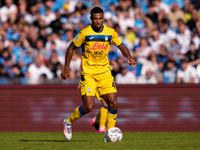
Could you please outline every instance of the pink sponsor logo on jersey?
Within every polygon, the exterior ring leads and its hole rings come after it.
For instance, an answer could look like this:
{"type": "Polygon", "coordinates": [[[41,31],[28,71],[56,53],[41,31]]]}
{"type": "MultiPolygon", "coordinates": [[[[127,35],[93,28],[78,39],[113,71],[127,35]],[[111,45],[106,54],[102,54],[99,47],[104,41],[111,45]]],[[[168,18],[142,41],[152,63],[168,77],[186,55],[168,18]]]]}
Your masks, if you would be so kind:
{"type": "Polygon", "coordinates": [[[107,49],[108,45],[107,45],[103,43],[104,44],[98,44],[100,43],[96,42],[91,49],[94,50],[103,49],[107,49]]]}

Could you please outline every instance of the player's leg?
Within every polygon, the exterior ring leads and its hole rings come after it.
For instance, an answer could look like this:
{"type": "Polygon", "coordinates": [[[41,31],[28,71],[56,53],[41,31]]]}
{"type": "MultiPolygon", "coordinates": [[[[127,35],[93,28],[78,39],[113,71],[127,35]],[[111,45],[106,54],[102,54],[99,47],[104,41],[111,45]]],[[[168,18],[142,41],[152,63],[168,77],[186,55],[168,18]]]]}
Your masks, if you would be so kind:
{"type": "Polygon", "coordinates": [[[107,120],[107,130],[112,127],[115,127],[117,115],[117,99],[116,101],[117,97],[117,93],[110,93],[108,94],[102,95],[103,99],[105,100],[108,105],[108,109],[107,120]]]}
{"type": "Polygon", "coordinates": [[[105,103],[104,99],[102,99],[102,106],[100,110],[100,115],[99,124],[99,128],[98,132],[101,133],[105,133],[106,131],[106,125],[108,110],[108,106],[106,102],[105,103]]]}
{"type": "Polygon", "coordinates": [[[106,131],[106,125],[105,127],[107,118],[108,107],[107,104],[100,96],[100,95],[98,88],[95,94],[98,100],[101,101],[102,101],[102,107],[101,107],[99,112],[98,113],[94,118],[90,120],[90,124],[92,125],[97,129],[99,133],[105,133],[106,131]]]}
{"type": "Polygon", "coordinates": [[[117,114],[117,91],[114,79],[110,72],[107,72],[101,75],[104,76],[103,80],[100,80],[97,88],[98,88],[99,91],[102,98],[104,99],[108,106],[107,123],[107,131],[110,127],[114,127],[116,122],[117,114]]]}
{"type": "Polygon", "coordinates": [[[71,140],[72,136],[72,123],[83,116],[85,113],[83,110],[83,106],[78,106],[70,116],[68,119],[64,119],[63,123],[64,127],[64,128],[63,132],[67,140],[71,140]]]}
{"type": "Polygon", "coordinates": [[[95,98],[94,96],[89,96],[83,95],[85,96],[82,96],[83,105],[77,107],[68,119],[65,119],[63,123],[64,125],[64,134],[67,140],[71,140],[72,136],[72,123],[80,118],[84,115],[88,113],[94,108],[95,98]]]}
{"type": "MultiPolygon", "coordinates": [[[[99,130],[99,126],[100,116],[101,111],[99,111],[95,117],[94,117],[90,120],[90,124],[94,126],[97,131],[99,130]]],[[[99,92],[97,89],[95,95],[100,102],[102,99],[100,96],[99,92]]]]}
{"type": "Polygon", "coordinates": [[[64,120],[64,134],[67,139],[70,140],[72,136],[71,124],[78,119],[84,115],[92,110],[94,106],[95,100],[94,102],[95,98],[96,86],[95,81],[91,76],[87,76],[81,75],[81,93],[83,104],[82,106],[78,106],[69,118],[64,120]]]}
{"type": "Polygon", "coordinates": [[[84,115],[92,110],[94,106],[94,96],[89,96],[83,95],[85,96],[82,96],[83,105],[77,107],[68,119],[68,121],[67,119],[68,123],[72,124],[73,122],[80,118],[84,115]]]}

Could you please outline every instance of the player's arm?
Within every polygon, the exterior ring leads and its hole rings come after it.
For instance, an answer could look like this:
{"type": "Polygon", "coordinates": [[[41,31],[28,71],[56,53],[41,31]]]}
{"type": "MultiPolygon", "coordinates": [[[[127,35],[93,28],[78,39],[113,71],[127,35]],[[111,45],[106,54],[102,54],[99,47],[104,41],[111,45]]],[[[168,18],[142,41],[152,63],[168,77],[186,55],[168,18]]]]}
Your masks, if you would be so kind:
{"type": "Polygon", "coordinates": [[[65,60],[64,68],[61,74],[61,78],[64,79],[65,79],[69,76],[70,72],[69,66],[70,64],[71,58],[72,60],[73,52],[75,48],[72,42],[71,42],[68,48],[66,53],[65,60]]]}
{"type": "Polygon", "coordinates": [[[127,63],[130,65],[135,65],[136,62],[135,61],[131,56],[131,55],[127,47],[123,44],[122,40],[118,37],[118,35],[116,31],[114,31],[112,35],[111,42],[111,43],[119,48],[122,53],[127,59],[127,63]]]}
{"type": "Polygon", "coordinates": [[[131,56],[131,55],[127,47],[123,44],[122,44],[119,46],[118,47],[122,53],[127,59],[127,63],[130,65],[135,65],[136,62],[135,61],[131,56]]]}

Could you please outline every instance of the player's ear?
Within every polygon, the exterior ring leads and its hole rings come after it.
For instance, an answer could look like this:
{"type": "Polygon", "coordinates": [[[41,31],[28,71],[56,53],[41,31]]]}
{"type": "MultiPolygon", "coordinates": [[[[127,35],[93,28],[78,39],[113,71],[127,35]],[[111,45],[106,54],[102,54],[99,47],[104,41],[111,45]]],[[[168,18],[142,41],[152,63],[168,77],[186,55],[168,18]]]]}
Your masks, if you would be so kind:
{"type": "Polygon", "coordinates": [[[92,16],[90,16],[91,21],[92,20],[92,16]]]}

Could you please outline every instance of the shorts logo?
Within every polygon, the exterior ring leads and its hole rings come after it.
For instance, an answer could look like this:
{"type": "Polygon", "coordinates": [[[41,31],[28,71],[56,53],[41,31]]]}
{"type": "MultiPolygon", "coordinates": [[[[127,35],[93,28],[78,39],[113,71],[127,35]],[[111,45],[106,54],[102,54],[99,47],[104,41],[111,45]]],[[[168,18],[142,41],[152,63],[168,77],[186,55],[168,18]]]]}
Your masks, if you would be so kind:
{"type": "Polygon", "coordinates": [[[91,88],[89,86],[88,90],[89,94],[91,92],[91,88]]]}

